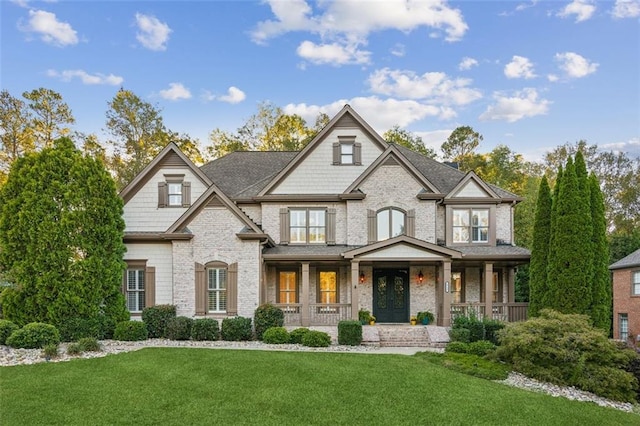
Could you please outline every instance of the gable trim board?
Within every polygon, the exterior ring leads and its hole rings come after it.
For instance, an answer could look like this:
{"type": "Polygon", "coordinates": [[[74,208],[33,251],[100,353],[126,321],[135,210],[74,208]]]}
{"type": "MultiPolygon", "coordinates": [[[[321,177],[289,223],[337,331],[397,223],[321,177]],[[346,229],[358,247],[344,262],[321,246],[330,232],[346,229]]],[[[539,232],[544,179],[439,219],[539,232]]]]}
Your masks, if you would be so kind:
{"type": "Polygon", "coordinates": [[[444,247],[421,240],[411,237],[405,235],[401,235],[387,240],[381,241],[371,244],[352,250],[343,253],[344,259],[353,259],[358,258],[369,253],[379,251],[398,244],[401,244],[414,247],[430,253],[439,255],[441,257],[456,259],[462,258],[462,254],[458,251],[444,247]]]}
{"type": "Polygon", "coordinates": [[[123,239],[124,243],[143,242],[156,242],[160,241],[183,240],[190,240],[195,236],[192,234],[187,232],[179,233],[170,233],[140,232],[125,232],[123,239]]]}
{"type": "Polygon", "coordinates": [[[253,200],[257,201],[272,202],[338,202],[346,200],[360,200],[365,198],[366,194],[359,192],[353,192],[353,193],[334,195],[336,194],[269,194],[267,195],[254,197],[253,200]]]}
{"type": "MultiPolygon", "coordinates": [[[[500,199],[496,193],[486,184],[479,178],[475,172],[469,171],[460,181],[450,192],[445,198],[447,201],[452,198],[457,198],[459,193],[465,189],[471,183],[477,185],[480,189],[486,193],[487,198],[500,199]]],[[[474,197],[464,197],[467,198],[482,198],[481,197],[474,197]]]]}

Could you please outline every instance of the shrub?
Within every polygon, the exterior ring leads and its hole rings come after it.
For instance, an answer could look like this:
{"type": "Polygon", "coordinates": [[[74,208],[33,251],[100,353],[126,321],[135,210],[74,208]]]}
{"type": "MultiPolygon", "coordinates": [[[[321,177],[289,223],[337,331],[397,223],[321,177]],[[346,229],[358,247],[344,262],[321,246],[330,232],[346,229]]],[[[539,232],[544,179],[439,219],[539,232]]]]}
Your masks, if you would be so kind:
{"type": "Polygon", "coordinates": [[[290,343],[297,344],[302,344],[302,340],[305,335],[311,331],[307,328],[299,328],[292,330],[290,334],[290,343]]]}
{"type": "Polygon", "coordinates": [[[214,341],[219,340],[220,336],[219,324],[217,320],[208,318],[203,318],[194,320],[191,329],[191,339],[198,341],[214,341]]]}
{"type": "Polygon", "coordinates": [[[85,337],[92,337],[98,339],[109,339],[113,337],[113,332],[115,325],[114,320],[104,315],[101,315],[90,318],[83,318],[77,317],[66,320],[58,325],[61,337],[61,341],[66,342],[73,342],[85,337]]]}
{"type": "Polygon", "coordinates": [[[435,317],[433,313],[429,311],[419,311],[416,316],[418,324],[419,323],[424,325],[425,319],[427,320],[427,324],[434,324],[435,320],[435,317]]]}
{"type": "MultiPolygon", "coordinates": [[[[640,384],[640,355],[636,353],[636,355],[626,367],[626,371],[632,374],[640,384]]],[[[636,400],[640,402],[640,385],[636,390],[636,400]]]]}
{"type": "Polygon", "coordinates": [[[470,338],[471,334],[469,329],[465,328],[452,328],[449,332],[450,338],[452,342],[461,342],[466,343],[470,342],[470,338]]]}
{"type": "Polygon", "coordinates": [[[5,345],[7,338],[15,331],[19,329],[19,326],[12,322],[12,321],[0,319],[0,345],[5,345]]]}
{"type": "Polygon", "coordinates": [[[371,317],[371,314],[369,310],[361,309],[358,312],[358,316],[359,322],[363,325],[368,324],[371,317]]]}
{"type": "Polygon", "coordinates": [[[461,373],[490,380],[503,380],[507,378],[511,369],[507,364],[495,362],[475,355],[463,353],[455,353],[447,350],[444,354],[429,352],[422,352],[417,354],[418,357],[427,361],[461,373]]]}
{"type": "Polygon", "coordinates": [[[464,342],[457,341],[453,341],[448,344],[445,348],[445,352],[462,353],[467,353],[468,351],[469,344],[464,342]]]}
{"type": "Polygon", "coordinates": [[[302,341],[302,345],[310,347],[326,347],[330,346],[331,340],[329,334],[319,331],[315,331],[311,330],[303,336],[302,341]]]}
{"type": "Polygon", "coordinates": [[[346,345],[357,346],[361,344],[362,340],[362,324],[358,321],[340,321],[338,325],[338,343],[341,345],[346,345]]]}
{"type": "Polygon", "coordinates": [[[263,333],[263,339],[264,343],[271,344],[284,344],[289,343],[290,339],[289,332],[283,327],[272,327],[268,329],[263,333]]]}
{"type": "Polygon", "coordinates": [[[118,322],[114,331],[114,339],[118,340],[127,341],[137,341],[146,340],[148,337],[148,332],[147,327],[145,323],[140,321],[128,321],[118,322]]]}
{"type": "Polygon", "coordinates": [[[57,344],[48,344],[43,347],[43,354],[46,359],[57,358],[59,354],[59,345],[57,344]]]}
{"type": "Polygon", "coordinates": [[[251,319],[239,316],[236,317],[223,319],[222,323],[221,332],[222,339],[228,341],[246,341],[252,339],[251,319]]]}
{"type": "Polygon", "coordinates": [[[505,323],[501,321],[490,319],[485,318],[483,321],[485,332],[485,340],[492,342],[495,345],[499,345],[498,332],[505,327],[505,323]]]}
{"type": "Polygon", "coordinates": [[[496,345],[489,341],[485,340],[477,341],[468,344],[467,353],[476,355],[480,356],[484,356],[492,352],[496,349],[496,345]]]}
{"type": "Polygon", "coordinates": [[[499,334],[501,343],[496,352],[497,358],[512,364],[513,369],[536,379],[566,386],[574,386],[607,398],[624,401],[634,401],[638,384],[633,375],[623,370],[633,359],[636,355],[632,350],[618,348],[615,342],[609,340],[604,332],[591,326],[588,315],[563,314],[547,309],[539,311],[539,316],[524,322],[508,324],[499,334]]]}
{"type": "Polygon", "coordinates": [[[95,352],[97,352],[101,350],[101,346],[97,339],[93,337],[86,337],[78,340],[77,344],[81,346],[82,351],[95,352]]]}
{"type": "Polygon", "coordinates": [[[459,315],[454,318],[452,328],[450,332],[450,336],[453,341],[473,342],[486,340],[491,342],[495,345],[499,344],[498,335],[498,331],[504,328],[505,324],[500,321],[491,319],[487,317],[481,319],[472,311],[469,316],[465,316],[459,315]],[[468,330],[466,331],[458,331],[460,330],[468,330]]]}
{"type": "Polygon", "coordinates": [[[70,343],[67,347],[67,354],[72,355],[77,355],[81,354],[84,350],[81,344],[77,342],[73,343],[70,343]]]}
{"type": "Polygon", "coordinates": [[[46,345],[51,344],[58,344],[60,341],[60,336],[58,331],[53,325],[34,322],[26,325],[22,328],[15,331],[7,338],[6,343],[9,346],[16,348],[24,348],[31,349],[42,348],[46,345]]]}
{"type": "Polygon", "coordinates": [[[189,340],[191,334],[191,330],[193,322],[193,319],[183,316],[177,316],[179,317],[172,318],[167,322],[166,329],[166,337],[171,340],[189,340]]]}
{"type": "Polygon", "coordinates": [[[269,303],[259,306],[254,313],[254,321],[256,337],[258,340],[262,340],[263,333],[268,329],[272,327],[282,327],[284,323],[284,312],[279,308],[269,303]]]}
{"type": "Polygon", "coordinates": [[[142,321],[146,324],[149,338],[154,338],[167,337],[166,332],[167,323],[171,319],[176,317],[176,305],[164,305],[157,305],[150,307],[144,308],[141,315],[142,321]]]}

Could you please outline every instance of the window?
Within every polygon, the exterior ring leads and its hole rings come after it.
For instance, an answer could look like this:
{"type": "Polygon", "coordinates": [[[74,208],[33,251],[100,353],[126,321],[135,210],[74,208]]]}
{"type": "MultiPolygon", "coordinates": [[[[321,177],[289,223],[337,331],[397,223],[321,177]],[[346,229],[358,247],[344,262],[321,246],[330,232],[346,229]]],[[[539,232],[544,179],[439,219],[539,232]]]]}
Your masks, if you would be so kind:
{"type": "Polygon", "coordinates": [[[451,272],[451,292],[452,296],[451,301],[453,303],[464,303],[464,288],[463,277],[461,272],[451,272]]]}
{"type": "Polygon", "coordinates": [[[227,304],[227,268],[213,267],[211,268],[207,268],[208,290],[208,312],[212,313],[219,312],[226,312],[227,304]]]}
{"type": "Polygon", "coordinates": [[[278,290],[278,295],[277,299],[279,304],[294,304],[298,303],[297,274],[295,271],[279,271],[278,290]]]}
{"type": "Polygon", "coordinates": [[[400,210],[392,208],[388,208],[379,211],[376,216],[377,222],[377,240],[380,241],[384,240],[405,234],[406,224],[406,216],[404,212],[400,210]]]}
{"type": "Polygon", "coordinates": [[[353,158],[354,148],[353,144],[343,143],[344,144],[340,144],[341,158],[341,164],[353,164],[354,162],[353,158]]]}
{"type": "Polygon", "coordinates": [[[158,208],[171,207],[189,207],[191,199],[191,187],[190,182],[184,182],[184,175],[172,175],[164,174],[165,181],[158,183],[158,208]]]}
{"type": "Polygon", "coordinates": [[[324,304],[333,304],[338,303],[338,275],[336,271],[320,271],[318,281],[318,302],[324,304]]]}
{"type": "Polygon", "coordinates": [[[130,312],[135,313],[141,312],[145,307],[145,268],[139,269],[127,269],[126,274],[126,294],[127,308],[130,312]]]}
{"type": "Polygon", "coordinates": [[[453,243],[467,243],[471,242],[475,243],[479,242],[483,243],[489,241],[489,209],[453,209],[453,243]]]}
{"type": "Polygon", "coordinates": [[[640,296],[640,271],[634,271],[636,272],[632,272],[632,295],[636,296],[640,296]]]}
{"type": "Polygon", "coordinates": [[[306,243],[313,244],[326,242],[326,209],[292,209],[289,211],[290,235],[290,243],[306,243]]]}
{"type": "Polygon", "coordinates": [[[361,165],[361,144],[356,142],[355,143],[356,136],[338,136],[339,142],[333,143],[333,165],[361,165]]]}
{"type": "Polygon", "coordinates": [[[628,339],[628,315],[625,313],[620,313],[619,316],[619,339],[625,341],[628,339]]]}
{"type": "Polygon", "coordinates": [[[167,182],[168,198],[168,206],[182,206],[182,182],[177,183],[167,182]]]}

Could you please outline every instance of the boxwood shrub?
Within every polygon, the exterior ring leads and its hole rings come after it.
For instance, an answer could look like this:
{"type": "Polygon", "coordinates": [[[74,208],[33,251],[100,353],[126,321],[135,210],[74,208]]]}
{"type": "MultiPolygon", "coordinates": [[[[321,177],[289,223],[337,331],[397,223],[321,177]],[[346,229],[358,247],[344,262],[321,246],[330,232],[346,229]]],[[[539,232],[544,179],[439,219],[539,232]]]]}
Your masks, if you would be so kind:
{"type": "Polygon", "coordinates": [[[303,336],[302,341],[302,345],[310,347],[327,347],[331,345],[331,339],[328,333],[318,331],[311,330],[303,336]]]}
{"type": "Polygon", "coordinates": [[[363,336],[362,335],[362,325],[359,321],[351,320],[346,321],[340,321],[338,325],[338,343],[341,345],[346,345],[357,346],[361,344],[363,336]]]}
{"type": "Polygon", "coordinates": [[[183,316],[179,316],[174,318],[169,319],[166,326],[166,338],[173,340],[189,340],[191,334],[191,330],[194,319],[183,316]]]}
{"type": "Polygon", "coordinates": [[[214,341],[219,340],[220,336],[219,324],[217,320],[209,318],[203,318],[199,319],[195,319],[192,325],[191,332],[191,339],[198,341],[214,341]]]}
{"type": "Polygon", "coordinates": [[[60,332],[61,341],[66,342],[73,342],[86,337],[91,337],[102,340],[112,338],[115,325],[114,320],[104,315],[100,315],[90,318],[84,318],[78,317],[74,318],[70,318],[59,324],[57,328],[60,332]]]}
{"type": "Polygon", "coordinates": [[[0,345],[5,345],[7,338],[15,331],[19,329],[19,326],[12,322],[8,320],[0,319],[0,345]]]}
{"type": "Polygon", "coordinates": [[[60,341],[59,331],[53,325],[42,323],[34,322],[26,325],[22,328],[15,331],[7,338],[6,343],[9,346],[16,348],[24,348],[31,349],[42,348],[46,345],[53,344],[58,344],[60,341]]]}
{"type": "Polygon", "coordinates": [[[166,337],[166,328],[169,320],[176,317],[176,305],[166,305],[157,305],[150,307],[144,308],[142,312],[142,321],[146,324],[149,338],[157,338],[166,337]]]}
{"type": "Polygon", "coordinates": [[[268,329],[272,327],[282,327],[284,323],[284,312],[279,308],[269,303],[259,306],[254,313],[254,321],[256,337],[258,340],[262,340],[263,333],[268,329]]]}
{"type": "Polygon", "coordinates": [[[114,333],[114,339],[118,340],[127,341],[137,341],[146,340],[148,337],[148,332],[147,327],[145,323],[140,321],[131,321],[127,321],[119,322],[116,326],[114,333]]]}
{"type": "Polygon", "coordinates": [[[296,328],[290,332],[290,343],[297,344],[302,344],[302,340],[304,336],[305,335],[311,331],[307,328],[296,328]]]}
{"type": "Polygon", "coordinates": [[[290,338],[288,331],[283,327],[271,327],[266,330],[263,334],[263,339],[264,343],[271,344],[285,344],[290,342],[290,338]]]}
{"type": "Polygon", "coordinates": [[[252,319],[240,316],[229,318],[224,318],[222,322],[221,333],[222,339],[228,341],[246,341],[252,339],[252,331],[251,320],[252,319]]]}

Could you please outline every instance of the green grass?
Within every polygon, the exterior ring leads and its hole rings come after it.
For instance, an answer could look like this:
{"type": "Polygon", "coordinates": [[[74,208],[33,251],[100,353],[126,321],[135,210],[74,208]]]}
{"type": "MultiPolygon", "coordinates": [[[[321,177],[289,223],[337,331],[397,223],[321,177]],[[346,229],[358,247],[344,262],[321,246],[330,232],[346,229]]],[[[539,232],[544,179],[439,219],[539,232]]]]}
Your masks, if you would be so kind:
{"type": "Polygon", "coordinates": [[[640,424],[638,415],[516,389],[446,369],[419,356],[293,352],[222,350],[187,348],[149,348],[134,352],[98,358],[0,368],[0,425],[131,425],[202,425],[225,424],[296,425],[318,424],[379,425],[427,424],[485,425],[609,425],[640,424]]]}
{"type": "Polygon", "coordinates": [[[415,355],[427,361],[447,368],[456,371],[473,376],[491,380],[503,380],[507,378],[511,368],[505,364],[498,363],[473,354],[467,354],[447,352],[443,353],[423,352],[415,355]]]}

